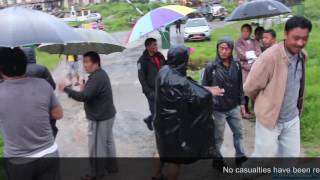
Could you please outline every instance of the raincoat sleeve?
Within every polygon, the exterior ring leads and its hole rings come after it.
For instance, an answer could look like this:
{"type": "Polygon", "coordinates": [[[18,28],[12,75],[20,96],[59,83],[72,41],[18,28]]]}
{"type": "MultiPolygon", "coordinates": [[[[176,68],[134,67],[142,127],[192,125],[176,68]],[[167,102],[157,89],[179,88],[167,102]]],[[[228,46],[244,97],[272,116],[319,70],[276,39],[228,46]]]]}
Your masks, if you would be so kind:
{"type": "Polygon", "coordinates": [[[75,100],[82,102],[87,102],[97,97],[98,95],[99,90],[100,86],[98,85],[100,84],[98,79],[93,77],[91,78],[89,78],[89,79],[85,85],[84,90],[79,92],[74,90],[70,87],[65,87],[64,91],[68,94],[69,97],[75,100]]]}
{"type": "Polygon", "coordinates": [[[145,70],[146,68],[145,63],[140,60],[139,60],[137,64],[138,68],[138,78],[141,84],[143,92],[149,97],[152,96],[154,96],[153,92],[149,86],[147,82],[146,72],[145,70]]]}
{"type": "Polygon", "coordinates": [[[45,67],[44,69],[44,73],[42,74],[44,74],[44,78],[51,86],[55,91],[56,88],[56,83],[55,83],[53,78],[49,70],[47,70],[49,69],[45,67]]]}

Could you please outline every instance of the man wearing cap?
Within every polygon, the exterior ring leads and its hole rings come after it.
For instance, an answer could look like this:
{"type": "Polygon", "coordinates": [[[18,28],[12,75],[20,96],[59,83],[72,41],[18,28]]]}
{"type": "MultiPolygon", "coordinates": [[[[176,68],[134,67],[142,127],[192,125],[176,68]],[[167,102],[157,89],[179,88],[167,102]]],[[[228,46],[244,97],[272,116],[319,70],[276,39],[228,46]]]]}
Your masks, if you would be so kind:
{"type": "Polygon", "coordinates": [[[236,165],[240,165],[247,159],[244,152],[243,124],[242,123],[241,114],[246,113],[244,105],[245,101],[242,83],[242,76],[240,63],[233,58],[232,54],[234,47],[234,43],[232,39],[228,37],[222,37],[217,44],[217,56],[215,60],[207,64],[202,80],[202,85],[208,88],[213,95],[213,111],[215,127],[215,132],[214,132],[217,151],[218,151],[220,158],[214,161],[213,166],[221,171],[224,164],[221,152],[220,152],[224,137],[225,124],[227,122],[233,133],[234,146],[236,153],[236,165]]]}

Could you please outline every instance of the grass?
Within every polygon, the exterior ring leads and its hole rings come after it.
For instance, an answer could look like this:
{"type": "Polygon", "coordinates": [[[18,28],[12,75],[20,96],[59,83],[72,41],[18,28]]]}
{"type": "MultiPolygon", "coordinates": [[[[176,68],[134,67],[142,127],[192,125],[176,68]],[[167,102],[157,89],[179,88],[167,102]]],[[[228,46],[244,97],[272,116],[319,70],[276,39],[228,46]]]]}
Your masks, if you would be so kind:
{"type": "MultiPolygon", "coordinates": [[[[107,31],[109,32],[130,30],[131,28],[130,24],[128,23],[130,18],[134,18],[137,19],[141,16],[140,15],[134,8],[127,3],[103,3],[105,4],[92,5],[88,6],[88,8],[95,12],[97,12],[101,14],[103,18],[103,22],[107,31]]],[[[150,3],[152,4],[144,3],[135,3],[134,5],[140,9],[144,14],[148,12],[151,8],[152,9],[165,5],[164,3],[150,3]]]]}
{"type": "Polygon", "coordinates": [[[238,3],[235,1],[231,3],[228,3],[227,0],[223,0],[223,2],[222,3],[225,8],[226,12],[228,12],[228,14],[231,14],[234,9],[238,6],[238,3]]]}
{"type": "Polygon", "coordinates": [[[4,151],[2,150],[5,150],[1,147],[4,147],[4,143],[2,138],[0,136],[0,148],[1,146],[0,151],[0,157],[3,157],[4,151]]]}
{"type": "Polygon", "coordinates": [[[62,58],[58,56],[60,55],[56,55],[48,54],[48,53],[37,50],[36,49],[36,54],[37,58],[36,56],[37,62],[39,64],[41,64],[47,67],[51,71],[56,67],[59,62],[59,60],[62,58]]]}
{"type": "Polygon", "coordinates": [[[213,31],[211,37],[211,41],[201,42],[190,42],[186,43],[186,46],[189,47],[195,48],[195,52],[191,55],[190,59],[192,64],[203,66],[206,62],[212,60],[216,55],[216,46],[217,42],[221,37],[226,36],[230,36],[233,40],[237,40],[240,36],[240,32],[239,30],[241,26],[244,23],[235,23],[230,25],[223,27],[225,28],[220,28],[213,31]]]}

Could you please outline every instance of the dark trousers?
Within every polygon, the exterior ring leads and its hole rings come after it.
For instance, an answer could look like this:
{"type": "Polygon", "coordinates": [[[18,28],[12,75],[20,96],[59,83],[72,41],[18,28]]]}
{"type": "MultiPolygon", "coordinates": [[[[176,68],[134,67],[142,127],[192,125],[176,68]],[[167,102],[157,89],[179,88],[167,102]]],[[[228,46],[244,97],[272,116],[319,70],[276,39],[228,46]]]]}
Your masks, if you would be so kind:
{"type": "Polygon", "coordinates": [[[150,112],[151,114],[147,117],[148,121],[153,121],[153,119],[155,112],[155,99],[147,96],[146,95],[148,103],[150,112]]]}
{"type": "Polygon", "coordinates": [[[22,164],[18,164],[10,162],[10,159],[6,159],[5,162],[6,180],[60,180],[59,167],[59,161],[58,157],[51,158],[45,157],[43,158],[36,159],[30,162],[22,164]]]}

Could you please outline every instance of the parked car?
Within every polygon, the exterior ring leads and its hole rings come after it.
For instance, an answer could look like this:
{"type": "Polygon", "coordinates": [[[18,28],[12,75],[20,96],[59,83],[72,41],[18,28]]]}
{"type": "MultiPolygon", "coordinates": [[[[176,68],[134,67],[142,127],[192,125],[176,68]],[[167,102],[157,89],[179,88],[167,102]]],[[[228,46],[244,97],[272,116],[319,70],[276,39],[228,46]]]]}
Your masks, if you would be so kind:
{"type": "Polygon", "coordinates": [[[92,13],[88,15],[87,15],[85,19],[85,21],[91,21],[89,22],[97,21],[102,19],[101,15],[98,13],[92,13]]]}
{"type": "Polygon", "coordinates": [[[210,6],[210,13],[211,17],[210,17],[211,19],[209,20],[220,19],[222,21],[226,18],[227,14],[226,10],[225,9],[222,5],[218,4],[214,4],[210,6]]]}
{"type": "Polygon", "coordinates": [[[193,19],[188,19],[185,25],[184,30],[184,39],[185,41],[192,40],[211,40],[210,36],[211,34],[211,29],[206,19],[204,18],[195,18],[193,19]]]}

